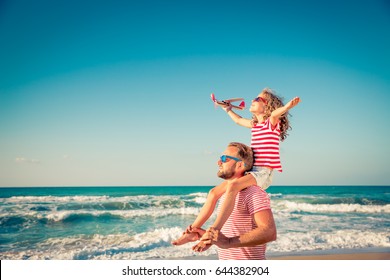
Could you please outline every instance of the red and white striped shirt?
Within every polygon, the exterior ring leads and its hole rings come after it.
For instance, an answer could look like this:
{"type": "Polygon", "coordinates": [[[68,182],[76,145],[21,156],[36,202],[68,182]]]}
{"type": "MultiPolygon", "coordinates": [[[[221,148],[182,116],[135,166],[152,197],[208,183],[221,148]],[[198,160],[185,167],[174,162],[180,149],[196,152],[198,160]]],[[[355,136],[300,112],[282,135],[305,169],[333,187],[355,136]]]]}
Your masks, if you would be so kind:
{"type": "MultiPolygon", "coordinates": [[[[225,236],[230,237],[238,236],[257,228],[253,216],[257,212],[270,209],[270,200],[268,194],[258,186],[251,186],[239,192],[236,197],[234,209],[232,213],[222,228],[221,231],[225,236]]],[[[260,245],[249,247],[244,247],[224,249],[218,248],[218,255],[220,260],[261,260],[265,259],[266,244],[260,245]]],[[[218,213],[225,198],[224,194],[220,200],[218,208],[218,213]]]]}
{"type": "Polygon", "coordinates": [[[279,148],[280,132],[280,127],[279,122],[273,129],[269,119],[267,120],[253,127],[252,128],[252,132],[251,147],[254,153],[254,166],[262,166],[271,168],[282,172],[282,168],[280,158],[279,148]]]}

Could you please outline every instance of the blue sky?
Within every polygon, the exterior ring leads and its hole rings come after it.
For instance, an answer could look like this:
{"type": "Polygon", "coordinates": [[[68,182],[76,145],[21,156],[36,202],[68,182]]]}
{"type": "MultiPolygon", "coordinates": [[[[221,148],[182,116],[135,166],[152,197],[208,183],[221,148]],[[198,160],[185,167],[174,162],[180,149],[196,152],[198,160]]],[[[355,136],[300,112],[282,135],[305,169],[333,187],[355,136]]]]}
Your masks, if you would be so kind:
{"type": "MultiPolygon", "coordinates": [[[[388,143],[390,127],[386,122],[390,119],[390,5],[386,0],[363,1],[72,1],[6,1],[0,3],[0,186],[108,186],[173,185],[213,185],[220,181],[216,176],[218,158],[230,141],[250,142],[250,130],[237,126],[219,109],[215,109],[208,96],[214,92],[218,98],[243,97],[248,102],[265,87],[271,87],[287,100],[295,96],[303,98],[301,104],[292,111],[290,136],[280,145],[284,172],[274,175],[274,185],[390,185],[390,149],[388,143]]],[[[242,115],[250,118],[247,109],[242,115]]]]}

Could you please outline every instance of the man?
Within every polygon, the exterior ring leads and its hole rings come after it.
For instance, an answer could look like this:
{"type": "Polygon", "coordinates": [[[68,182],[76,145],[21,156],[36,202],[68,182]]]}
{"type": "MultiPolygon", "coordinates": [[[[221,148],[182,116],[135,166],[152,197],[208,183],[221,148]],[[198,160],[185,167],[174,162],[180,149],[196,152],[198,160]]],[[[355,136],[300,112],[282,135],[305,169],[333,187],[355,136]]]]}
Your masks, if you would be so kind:
{"type": "MultiPolygon", "coordinates": [[[[257,186],[250,186],[237,194],[234,209],[232,213],[220,231],[211,228],[206,231],[196,228],[192,229],[192,234],[197,233],[198,237],[202,236],[200,240],[208,247],[214,244],[218,247],[218,255],[220,260],[235,259],[251,260],[258,259],[265,259],[266,243],[276,240],[276,229],[270,205],[270,201],[266,192],[257,186]]],[[[218,163],[219,167],[218,176],[226,180],[233,180],[244,176],[247,169],[246,162],[253,163],[253,154],[251,148],[241,143],[230,143],[218,163]]],[[[202,251],[204,247],[197,245],[193,247],[195,251],[202,251]]],[[[220,199],[224,200],[224,194],[220,199]]]]}

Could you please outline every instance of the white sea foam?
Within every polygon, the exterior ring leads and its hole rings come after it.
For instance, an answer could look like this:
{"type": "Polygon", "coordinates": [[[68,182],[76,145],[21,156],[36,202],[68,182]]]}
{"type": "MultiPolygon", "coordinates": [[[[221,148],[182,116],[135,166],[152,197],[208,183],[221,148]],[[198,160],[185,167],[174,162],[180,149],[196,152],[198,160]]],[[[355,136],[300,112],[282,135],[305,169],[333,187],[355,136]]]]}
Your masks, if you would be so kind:
{"type": "Polygon", "coordinates": [[[384,205],[371,205],[349,204],[317,204],[301,203],[290,201],[283,200],[281,201],[273,201],[272,206],[275,211],[281,211],[290,212],[294,211],[303,212],[327,212],[346,213],[350,212],[367,213],[390,213],[390,204],[384,205]]]}
{"type": "Polygon", "coordinates": [[[4,204],[0,209],[0,218],[5,217],[21,217],[43,219],[47,219],[53,221],[60,221],[65,219],[72,215],[88,215],[95,216],[108,215],[119,216],[123,218],[130,218],[144,216],[157,217],[161,217],[169,215],[196,215],[200,212],[196,205],[200,206],[205,202],[207,193],[191,193],[193,194],[179,196],[179,195],[172,196],[166,195],[161,196],[151,195],[144,195],[117,197],[101,196],[66,196],[62,197],[54,196],[25,196],[5,198],[0,199],[0,203],[4,204]],[[193,203],[191,207],[186,207],[187,203],[193,203]],[[118,203],[118,205],[113,205],[110,203],[118,203]]]}
{"type": "Polygon", "coordinates": [[[184,208],[172,208],[171,209],[165,208],[166,209],[158,208],[152,208],[132,210],[75,210],[53,211],[46,212],[32,211],[24,211],[21,209],[12,213],[5,213],[7,212],[0,213],[0,217],[7,217],[12,216],[19,217],[21,216],[26,217],[30,217],[38,219],[47,219],[51,221],[57,222],[65,220],[71,216],[81,215],[88,216],[92,216],[97,217],[105,215],[110,215],[125,218],[130,218],[146,216],[151,217],[161,217],[173,215],[198,215],[200,209],[195,207],[190,207],[184,208]]]}
{"type": "MultiPolygon", "coordinates": [[[[0,259],[57,259],[55,260],[85,259],[174,259],[194,256],[195,254],[191,249],[194,243],[190,243],[180,246],[173,246],[169,243],[181,235],[182,229],[178,227],[173,228],[160,228],[153,231],[141,233],[133,235],[123,234],[99,235],[101,234],[89,235],[82,235],[63,238],[51,238],[36,245],[35,248],[18,252],[0,252],[0,259]]],[[[279,235],[277,241],[270,243],[267,248],[268,252],[296,252],[316,250],[343,249],[355,249],[371,247],[379,247],[390,248],[390,232],[379,232],[352,230],[340,230],[333,232],[292,232],[279,235]]],[[[216,253],[216,248],[212,247],[201,255],[211,255],[216,253]]]]}
{"type": "Polygon", "coordinates": [[[350,229],[352,230],[342,230],[330,232],[311,231],[309,232],[290,232],[283,234],[279,234],[276,241],[268,244],[268,250],[271,252],[294,252],[316,250],[339,249],[350,249],[372,247],[390,247],[390,231],[383,232],[363,231],[350,229]]]}
{"type": "Polygon", "coordinates": [[[170,209],[150,208],[143,210],[144,209],[134,210],[120,210],[104,211],[106,210],[100,211],[85,211],[81,210],[75,211],[60,211],[52,213],[47,215],[46,218],[50,220],[57,221],[63,220],[71,215],[90,215],[95,216],[110,215],[117,216],[125,218],[131,218],[144,216],[153,217],[162,217],[172,215],[196,215],[200,212],[198,208],[188,207],[190,208],[174,208],[170,209]]]}
{"type": "Polygon", "coordinates": [[[0,201],[3,203],[57,203],[84,202],[97,202],[108,201],[106,200],[110,197],[108,196],[16,196],[8,198],[4,198],[0,201]]]}
{"type": "Polygon", "coordinates": [[[180,196],[178,195],[142,195],[130,196],[112,197],[104,195],[105,196],[16,196],[8,198],[0,198],[0,203],[5,204],[23,204],[51,203],[55,204],[78,203],[94,203],[115,202],[124,203],[137,202],[141,203],[144,202],[153,203],[153,205],[158,206],[164,202],[168,202],[177,203],[179,207],[185,205],[179,203],[185,201],[190,202],[194,202],[202,204],[204,203],[207,196],[207,193],[192,193],[192,194],[180,196]]]}
{"type": "Polygon", "coordinates": [[[271,198],[274,197],[280,197],[284,194],[280,193],[270,193],[268,194],[271,198]]]}
{"type": "MultiPolygon", "coordinates": [[[[178,227],[173,228],[162,228],[149,232],[132,235],[123,234],[101,235],[97,234],[92,236],[84,235],[62,238],[51,238],[41,243],[37,244],[36,249],[27,250],[19,252],[5,252],[0,254],[0,259],[54,259],[59,260],[63,259],[67,260],[72,259],[142,259],[159,258],[168,259],[186,257],[195,255],[191,248],[194,245],[189,243],[181,246],[172,246],[171,242],[182,234],[182,229],[178,227]]],[[[216,254],[215,248],[211,248],[207,251],[202,255],[216,254]]]]}
{"type": "MultiPolygon", "coordinates": [[[[164,208],[184,208],[191,202],[199,205],[199,207],[206,202],[207,193],[193,193],[186,195],[176,195],[172,196],[168,195],[159,196],[151,195],[144,195],[117,197],[101,196],[66,196],[62,197],[54,196],[27,196],[4,198],[0,199],[0,203],[7,205],[12,205],[19,207],[22,205],[37,205],[41,204],[49,208],[52,204],[57,206],[71,204],[99,204],[104,210],[104,203],[122,203],[124,209],[127,204],[132,203],[132,207],[139,208],[159,207],[164,208]]],[[[323,212],[348,213],[352,212],[363,213],[390,213],[390,204],[382,205],[367,205],[342,203],[338,204],[313,204],[302,202],[298,202],[290,200],[279,200],[275,199],[271,201],[272,207],[275,211],[292,212],[323,212]]],[[[277,197],[281,194],[271,194],[271,196],[277,197]]],[[[6,209],[5,206],[2,210],[6,209]]]]}
{"type": "Polygon", "coordinates": [[[196,197],[195,199],[194,197],[194,202],[195,202],[202,205],[205,203],[207,198],[205,197],[196,197]]]}
{"type": "MultiPolygon", "coordinates": [[[[34,207],[25,201],[33,201],[33,197],[24,197],[25,203],[17,203],[15,202],[11,205],[3,206],[0,211],[0,218],[9,217],[22,217],[42,219],[46,219],[56,222],[64,220],[73,215],[95,216],[110,215],[125,218],[131,218],[144,216],[147,217],[162,217],[170,215],[198,215],[202,202],[207,198],[205,193],[186,195],[185,199],[198,203],[200,207],[190,207],[180,206],[178,202],[173,202],[174,208],[169,200],[173,200],[171,196],[147,196],[127,197],[123,198],[93,197],[74,198],[83,201],[94,201],[112,199],[117,202],[125,203],[130,197],[133,201],[138,198],[138,203],[142,203],[141,199],[150,204],[148,207],[140,209],[128,209],[108,210],[103,207],[100,209],[88,209],[66,210],[60,210],[58,203],[50,203],[34,204],[34,207]],[[35,206],[43,206],[45,210],[34,209],[35,206]]],[[[276,219],[303,219],[300,213],[305,212],[318,214],[337,213],[354,213],[385,214],[390,213],[390,204],[384,205],[337,204],[316,204],[300,203],[284,200],[278,201],[272,201],[272,208],[276,219]]],[[[49,201],[53,197],[44,197],[41,201],[49,201]]],[[[69,197],[64,200],[69,202],[69,197]]],[[[308,216],[309,220],[312,217],[308,216]]]]}

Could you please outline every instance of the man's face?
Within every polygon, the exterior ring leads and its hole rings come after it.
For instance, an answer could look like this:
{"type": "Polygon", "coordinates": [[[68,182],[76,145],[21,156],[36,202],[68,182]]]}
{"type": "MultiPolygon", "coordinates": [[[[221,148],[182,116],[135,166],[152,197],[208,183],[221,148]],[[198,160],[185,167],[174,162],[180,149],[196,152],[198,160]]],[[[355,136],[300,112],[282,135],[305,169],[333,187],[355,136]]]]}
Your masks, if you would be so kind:
{"type": "MultiPolygon", "coordinates": [[[[236,169],[237,161],[233,159],[229,158],[226,158],[226,162],[222,162],[220,158],[217,163],[219,167],[219,169],[217,175],[219,177],[223,179],[229,179],[236,175],[236,169]]],[[[224,155],[233,157],[237,157],[237,148],[233,147],[228,147],[223,154],[224,155]]]]}

